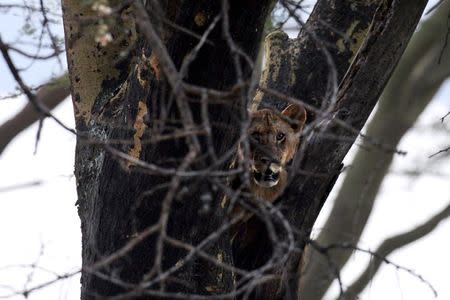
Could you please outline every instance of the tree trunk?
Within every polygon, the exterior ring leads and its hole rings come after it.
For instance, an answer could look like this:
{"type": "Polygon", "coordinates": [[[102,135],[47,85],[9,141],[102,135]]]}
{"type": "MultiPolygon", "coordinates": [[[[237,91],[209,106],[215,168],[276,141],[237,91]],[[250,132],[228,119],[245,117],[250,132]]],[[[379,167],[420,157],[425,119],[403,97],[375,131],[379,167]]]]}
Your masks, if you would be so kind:
{"type": "MultiPolygon", "coordinates": [[[[442,83],[448,75],[450,49],[444,48],[445,38],[447,31],[447,19],[450,8],[450,1],[447,0],[435,11],[431,17],[423,22],[420,28],[414,35],[393,75],[381,96],[379,107],[367,129],[365,135],[379,140],[385,147],[396,148],[401,138],[411,127],[438,90],[442,83]]],[[[367,222],[380,187],[396,152],[388,149],[375,149],[367,142],[357,153],[352,163],[352,167],[347,170],[346,177],[334,203],[330,216],[316,240],[322,246],[339,243],[356,245],[367,222]],[[356,208],[358,213],[350,217],[342,217],[356,208]]],[[[301,287],[304,299],[321,299],[329,287],[335,276],[330,270],[326,258],[311,247],[307,247],[309,252],[301,287]]],[[[350,257],[352,250],[336,250],[328,254],[337,268],[341,269],[350,257]]]]}
{"type": "MultiPolygon", "coordinates": [[[[427,1],[416,2],[412,4],[408,1],[383,1],[377,9],[368,33],[351,66],[342,81],[336,76],[340,83],[338,93],[332,105],[313,102],[315,98],[303,100],[306,104],[312,103],[327,110],[330,115],[315,117],[321,121],[304,139],[300,154],[292,166],[298,171],[292,175],[292,181],[279,201],[286,220],[298,235],[296,246],[297,252],[289,255],[289,259],[275,268],[282,277],[281,283],[270,284],[260,292],[260,298],[271,299],[281,297],[287,288],[288,295],[297,295],[298,266],[312,227],[340,171],[342,161],[362,128],[406,46],[422,13],[427,1]]],[[[259,237],[255,240],[250,236],[243,236],[242,240],[251,242],[240,249],[236,256],[246,255],[245,265],[253,267],[260,266],[273,255],[276,249],[272,250],[270,241],[259,237]]],[[[264,230],[264,225],[254,219],[249,225],[248,234],[264,230]]],[[[278,99],[282,99],[283,95],[267,89],[263,91],[278,99]]],[[[295,46],[285,51],[292,51],[291,56],[296,53],[295,46]]],[[[284,97],[284,100],[295,102],[294,98],[284,97]]],[[[285,249],[289,246],[286,240],[285,249]]],[[[294,89],[293,95],[297,96],[294,89]]]]}
{"type": "MultiPolygon", "coordinates": [[[[235,258],[237,268],[263,266],[273,247],[264,247],[262,255],[250,249],[246,254],[250,259],[242,264],[242,247],[232,255],[226,213],[220,204],[221,194],[227,190],[225,176],[233,174],[227,168],[240,134],[245,133],[247,99],[252,95],[253,63],[256,57],[265,21],[274,3],[270,0],[212,1],[147,1],[145,9],[140,1],[110,2],[121,17],[96,18],[91,6],[70,0],[63,2],[67,52],[78,135],[75,164],[83,239],[82,299],[102,296],[119,298],[202,298],[198,295],[223,295],[224,299],[248,294],[263,281],[258,272],[246,273],[233,267],[235,258]],[[236,285],[236,273],[242,274],[236,285]]],[[[416,26],[427,1],[381,1],[362,47],[355,55],[363,36],[349,42],[335,38],[338,51],[333,52],[340,64],[328,81],[330,55],[314,36],[321,32],[309,24],[304,29],[313,39],[301,35],[292,51],[292,66],[271,84],[261,91],[275,97],[278,104],[296,100],[279,94],[271,87],[280,87],[282,78],[290,78],[288,87],[280,91],[312,102],[311,117],[323,122],[310,127],[294,166],[321,176],[296,178],[280,200],[287,220],[300,236],[295,238],[295,249],[303,250],[311,227],[337,176],[342,160],[368,116],[416,26]],[[343,136],[344,140],[330,140],[314,131],[312,127],[320,127],[322,133],[343,136]],[[314,110],[313,106],[328,109],[328,116],[314,110]],[[330,82],[331,91],[315,84],[330,82]],[[302,69],[298,61],[307,61],[308,68],[302,69]],[[351,69],[347,70],[351,57],[355,57],[351,69]],[[338,95],[336,86],[343,78],[338,95]],[[345,128],[336,126],[346,121],[345,128]]],[[[270,268],[287,274],[279,291],[271,284],[262,286],[255,295],[261,295],[260,299],[273,299],[296,293],[295,275],[300,255],[285,246],[293,237],[281,234],[280,244],[275,249],[280,259],[270,268]]],[[[333,23],[342,21],[350,37],[357,32],[364,35],[374,7],[361,5],[365,17],[356,25],[327,9],[327,4],[344,9],[347,1],[319,1],[314,14],[331,14],[333,23]]]]}
{"type": "MultiPolygon", "coordinates": [[[[150,19],[136,1],[134,10],[138,36],[133,52],[135,63],[115,64],[117,57],[110,58],[107,67],[103,61],[104,56],[122,51],[121,45],[131,42],[108,45],[112,50],[99,48],[87,34],[80,34],[81,30],[95,32],[96,27],[74,28],[80,10],[89,15],[90,8],[68,0],[63,3],[69,62],[79,137],[77,143],[75,172],[77,177],[79,212],[82,223],[83,251],[82,299],[90,299],[97,295],[110,296],[121,294],[125,298],[157,298],[165,294],[168,298],[182,297],[180,293],[207,295],[231,293],[234,289],[232,273],[195,257],[186,263],[182,262],[187,250],[167,245],[171,238],[196,246],[221,227],[224,216],[213,180],[207,180],[210,174],[192,177],[165,176],[120,160],[114,153],[119,149],[133,158],[158,164],[163,168],[181,171],[204,169],[213,159],[198,160],[199,156],[209,151],[204,138],[171,139],[158,143],[144,143],[164,126],[171,130],[171,119],[183,119],[184,125],[193,129],[201,127],[199,95],[181,95],[168,72],[174,67],[179,70],[185,58],[200,41],[191,34],[202,35],[218,16],[228,21],[227,27],[219,21],[206,38],[208,42],[196,54],[184,77],[187,83],[225,91],[238,83],[247,82],[251,75],[250,63],[241,57],[237,60],[223,31],[229,30],[230,37],[239,48],[252,62],[256,57],[265,21],[273,5],[272,1],[230,1],[229,8],[221,6],[227,2],[194,1],[161,2],[161,6],[148,3],[147,11],[150,19]],[[106,266],[96,263],[122,249],[143,232],[156,224],[160,233],[144,240],[130,251],[106,266]],[[170,22],[189,31],[179,31],[161,22],[162,16],[157,13],[164,13],[170,22]],[[201,210],[208,198],[215,199],[207,210],[201,210]],[[167,269],[181,265],[178,270],[167,276],[167,269]],[[124,145],[118,145],[111,149],[112,141],[126,141],[124,145]],[[177,165],[186,156],[191,160],[177,165]],[[166,52],[172,62],[163,59],[166,52]],[[137,283],[142,283],[148,289],[144,290],[137,283]],[[155,36],[155,28],[161,31],[155,36]],[[243,72],[237,75],[236,68],[243,72]]],[[[206,108],[210,120],[214,121],[212,132],[214,148],[218,157],[235,145],[240,125],[240,111],[245,105],[239,96],[248,94],[248,87],[243,87],[223,102],[213,103],[206,108]],[[223,124],[231,125],[223,129],[223,124]]],[[[219,236],[200,249],[221,261],[231,265],[230,240],[219,236]]],[[[223,169],[227,162],[212,162],[216,164],[210,171],[223,169]]]]}

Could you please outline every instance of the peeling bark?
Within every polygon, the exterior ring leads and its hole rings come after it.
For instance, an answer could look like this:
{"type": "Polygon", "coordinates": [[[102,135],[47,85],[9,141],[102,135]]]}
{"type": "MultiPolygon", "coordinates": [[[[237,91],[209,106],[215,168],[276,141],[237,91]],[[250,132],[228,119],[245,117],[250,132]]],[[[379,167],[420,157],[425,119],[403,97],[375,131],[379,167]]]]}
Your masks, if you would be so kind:
{"type": "MultiPolygon", "coordinates": [[[[108,24],[98,19],[98,13],[92,9],[92,3],[74,0],[63,0],[62,2],[65,38],[67,57],[73,102],[77,127],[81,127],[81,123],[87,123],[91,118],[92,110],[99,97],[109,97],[117,88],[118,83],[124,80],[128,74],[129,52],[135,40],[134,25],[130,18],[126,18],[127,11],[123,12],[123,18],[118,18],[108,24]],[[102,34],[101,26],[105,26],[106,32],[111,34],[114,40],[103,47],[98,41],[102,34]]],[[[122,1],[109,1],[111,5],[117,5],[122,1]]]]}

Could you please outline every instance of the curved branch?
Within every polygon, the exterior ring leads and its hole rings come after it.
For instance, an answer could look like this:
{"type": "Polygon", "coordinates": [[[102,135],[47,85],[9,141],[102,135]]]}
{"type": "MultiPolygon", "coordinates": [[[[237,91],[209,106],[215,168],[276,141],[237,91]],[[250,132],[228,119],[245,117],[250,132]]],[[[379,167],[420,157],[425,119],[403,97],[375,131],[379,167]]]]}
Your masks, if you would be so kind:
{"type": "Polygon", "coordinates": [[[371,281],[373,279],[383,262],[383,259],[396,250],[420,239],[431,232],[444,220],[450,216],[450,203],[448,206],[421,225],[411,230],[387,239],[383,242],[375,252],[377,255],[373,257],[363,273],[361,274],[359,278],[355,280],[345,292],[340,299],[357,299],[357,297],[371,281]]]}
{"type": "MultiPolygon", "coordinates": [[[[11,141],[14,138],[25,129],[41,118],[42,114],[36,110],[35,106],[30,102],[28,102],[23,109],[10,119],[0,126],[0,155],[6,147],[11,141]]],[[[62,76],[53,80],[48,84],[39,89],[36,95],[36,101],[40,103],[50,111],[70,95],[70,85],[66,74],[62,76]]]]}

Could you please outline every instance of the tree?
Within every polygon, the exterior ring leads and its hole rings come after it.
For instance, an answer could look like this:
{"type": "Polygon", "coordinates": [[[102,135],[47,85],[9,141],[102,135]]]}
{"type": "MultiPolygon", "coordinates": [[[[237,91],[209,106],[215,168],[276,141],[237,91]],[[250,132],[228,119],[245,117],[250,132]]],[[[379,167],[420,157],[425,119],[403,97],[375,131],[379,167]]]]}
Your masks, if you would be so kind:
{"type": "MultiPolygon", "coordinates": [[[[426,2],[390,1],[357,4],[338,1],[319,1],[297,40],[290,40],[281,33],[270,35],[268,43],[268,66],[258,87],[253,67],[266,18],[274,3],[270,1],[224,1],[212,4],[207,1],[147,1],[144,8],[139,1],[80,3],[68,0],[63,2],[69,72],[76,116],[78,141],[76,170],[83,237],[83,298],[97,295],[126,297],[185,297],[189,294],[210,295],[247,295],[255,289],[257,299],[296,295],[297,268],[311,228],[339,172],[342,160],[368,117],[416,25],[426,2]],[[310,114],[310,123],[303,138],[301,151],[291,171],[293,181],[280,200],[282,210],[261,203],[255,217],[247,223],[248,230],[233,250],[226,231],[239,217],[228,219],[228,214],[220,205],[221,194],[238,195],[228,188],[227,177],[245,175],[245,164],[234,170],[227,170],[238,143],[246,141],[247,104],[259,86],[255,100],[262,105],[280,107],[302,98],[310,114]],[[268,235],[255,237],[251,232],[264,232],[267,226],[268,235]],[[278,279],[274,274],[282,275],[281,291],[278,279]]],[[[283,2],[288,12],[295,16],[296,4],[283,2]]]]}
{"type": "MultiPolygon", "coordinates": [[[[448,76],[449,50],[445,44],[445,37],[448,33],[447,22],[450,1],[443,1],[440,6],[421,26],[414,36],[381,97],[378,110],[367,128],[365,135],[382,140],[384,144],[396,148],[400,140],[412,126],[448,76]]],[[[363,148],[358,151],[355,158],[336,199],[329,217],[316,242],[324,246],[335,244],[357,244],[369,217],[381,184],[394,157],[395,151],[368,151],[363,148]],[[358,217],[348,218],[341,218],[352,207],[359,207],[358,217]],[[370,174],[369,179],[362,174],[370,174]]],[[[302,289],[306,299],[321,299],[336,276],[330,273],[327,260],[331,259],[337,268],[341,269],[350,257],[352,249],[336,249],[326,258],[311,247],[305,275],[303,279],[302,289]]],[[[423,236],[419,234],[416,239],[410,240],[406,243],[402,242],[388,253],[423,236]]],[[[448,215],[448,208],[444,208],[440,221],[448,215]]],[[[436,220],[431,222],[427,228],[434,228],[436,220]]],[[[398,245],[392,239],[390,245],[398,245]]],[[[382,257],[386,256],[386,251],[382,251],[382,257]]]]}

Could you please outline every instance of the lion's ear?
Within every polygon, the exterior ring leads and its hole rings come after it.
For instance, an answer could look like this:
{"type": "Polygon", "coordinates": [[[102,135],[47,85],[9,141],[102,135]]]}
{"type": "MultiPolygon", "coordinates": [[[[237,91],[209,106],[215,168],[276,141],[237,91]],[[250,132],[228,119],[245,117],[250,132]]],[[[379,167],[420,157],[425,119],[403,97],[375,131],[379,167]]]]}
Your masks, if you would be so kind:
{"type": "Polygon", "coordinates": [[[294,130],[294,131],[298,132],[302,130],[306,122],[307,113],[304,107],[300,105],[294,104],[290,104],[283,110],[281,114],[289,119],[291,125],[294,130]]]}

